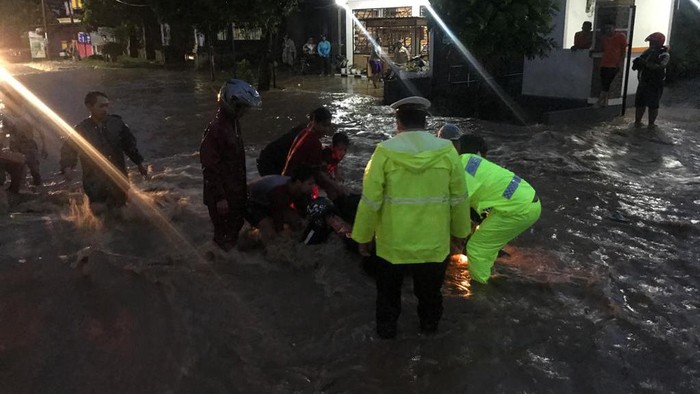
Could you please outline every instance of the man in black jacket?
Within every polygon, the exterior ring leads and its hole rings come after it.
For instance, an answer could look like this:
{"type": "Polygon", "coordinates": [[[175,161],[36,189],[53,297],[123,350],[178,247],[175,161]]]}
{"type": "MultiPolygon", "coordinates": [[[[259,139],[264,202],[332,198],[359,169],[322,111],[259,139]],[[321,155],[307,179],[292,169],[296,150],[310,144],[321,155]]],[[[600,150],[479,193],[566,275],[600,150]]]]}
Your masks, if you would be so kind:
{"type": "Polygon", "coordinates": [[[668,48],[664,46],[665,40],[665,36],[659,31],[648,36],[645,40],[649,42],[649,48],[638,58],[634,60],[632,68],[638,71],[639,86],[638,87],[635,100],[636,113],[635,120],[635,127],[642,127],[642,119],[648,106],[649,112],[648,118],[649,120],[648,128],[655,128],[655,121],[658,115],[659,103],[663,92],[666,69],[670,60],[670,55],[668,52],[668,48]]]}
{"type": "Polygon", "coordinates": [[[88,197],[93,211],[98,212],[102,210],[97,207],[116,208],[122,207],[126,203],[128,190],[128,180],[126,164],[124,155],[128,156],[138,167],[139,172],[145,177],[148,173],[143,158],[137,149],[136,140],[129,128],[122,120],[120,116],[108,113],[109,99],[105,93],[94,91],[88,93],[85,98],[84,103],[90,112],[90,116],[78,124],[75,129],[79,135],[120,172],[123,177],[112,175],[104,165],[100,164],[101,160],[93,154],[86,151],[83,144],[77,143],[74,138],[67,139],[62,146],[60,164],[62,172],[68,181],[72,180],[72,173],[77,164],[79,157],[83,172],[82,180],[84,192],[88,197]]]}

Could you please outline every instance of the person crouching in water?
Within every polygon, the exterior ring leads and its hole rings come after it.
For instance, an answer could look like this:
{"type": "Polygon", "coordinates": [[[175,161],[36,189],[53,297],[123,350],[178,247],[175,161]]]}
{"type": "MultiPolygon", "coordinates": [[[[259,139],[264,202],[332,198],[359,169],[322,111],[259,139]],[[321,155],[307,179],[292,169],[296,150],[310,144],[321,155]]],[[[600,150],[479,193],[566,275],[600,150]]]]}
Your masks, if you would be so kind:
{"type": "Polygon", "coordinates": [[[295,139],[289,150],[285,166],[281,175],[289,175],[293,172],[295,168],[301,165],[306,165],[312,167],[315,171],[315,180],[319,187],[325,191],[329,199],[333,201],[347,193],[344,187],[339,183],[330,178],[327,172],[327,165],[324,169],[323,150],[321,138],[329,134],[333,129],[331,112],[326,107],[320,107],[309,114],[309,122],[307,126],[295,139]]]}
{"type": "Polygon", "coordinates": [[[307,206],[312,197],[313,189],[315,185],[313,168],[302,165],[294,169],[290,176],[274,175],[268,175],[251,182],[248,186],[249,193],[246,220],[254,227],[260,230],[262,242],[268,242],[284,232],[286,226],[293,231],[302,229],[302,215],[298,210],[307,206]]]}
{"type": "Polygon", "coordinates": [[[338,166],[345,156],[350,143],[349,137],[345,133],[337,132],[332,136],[332,144],[322,149],[323,161],[327,174],[334,180],[337,182],[343,182],[343,177],[338,166]]]}
{"type": "Polygon", "coordinates": [[[481,218],[481,222],[472,233],[466,245],[469,271],[472,280],[483,284],[487,283],[491,275],[491,270],[501,248],[533,225],[539,219],[541,212],[541,204],[534,188],[527,182],[510,171],[485,159],[488,150],[485,140],[477,135],[462,135],[459,140],[460,155],[466,180],[470,206],[481,218]]]}
{"type": "Polygon", "coordinates": [[[247,82],[236,79],[230,79],[221,88],[218,95],[219,108],[215,117],[205,129],[200,147],[200,159],[203,171],[203,200],[208,209],[214,229],[214,241],[223,251],[228,251],[234,247],[238,239],[239,232],[243,225],[246,211],[247,191],[245,153],[239,120],[249,108],[259,108],[262,103],[259,93],[247,82]]]}

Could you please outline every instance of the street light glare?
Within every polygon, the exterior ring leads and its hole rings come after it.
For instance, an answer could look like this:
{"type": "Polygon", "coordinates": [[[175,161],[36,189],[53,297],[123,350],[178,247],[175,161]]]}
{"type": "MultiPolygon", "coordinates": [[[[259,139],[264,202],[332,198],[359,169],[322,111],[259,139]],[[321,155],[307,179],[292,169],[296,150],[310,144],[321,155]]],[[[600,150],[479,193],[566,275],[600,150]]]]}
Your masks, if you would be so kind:
{"type": "Polygon", "coordinates": [[[343,7],[347,5],[347,0],[335,0],[335,3],[339,6],[343,7]]]}

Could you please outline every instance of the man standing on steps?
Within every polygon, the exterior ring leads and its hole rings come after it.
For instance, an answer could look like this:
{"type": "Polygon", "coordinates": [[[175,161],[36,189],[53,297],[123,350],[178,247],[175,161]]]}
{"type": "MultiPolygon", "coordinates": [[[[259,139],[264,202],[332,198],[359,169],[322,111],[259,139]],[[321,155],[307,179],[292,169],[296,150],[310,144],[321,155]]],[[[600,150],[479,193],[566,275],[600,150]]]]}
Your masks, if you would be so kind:
{"type": "Polygon", "coordinates": [[[603,29],[604,34],[601,40],[602,56],[600,64],[601,92],[596,106],[603,107],[608,105],[609,93],[611,85],[619,71],[623,67],[627,45],[627,39],[624,34],[615,31],[615,25],[612,23],[606,23],[603,29]]]}
{"type": "Polygon", "coordinates": [[[462,251],[464,240],[471,230],[466,185],[461,164],[453,144],[426,131],[426,116],[430,101],[421,97],[413,96],[401,100],[391,105],[396,111],[397,136],[378,144],[365,170],[362,195],[352,231],[352,239],[359,243],[359,252],[366,257],[372,257],[372,240],[377,245],[375,258],[377,295],[376,308],[376,331],[381,338],[388,339],[397,336],[397,323],[401,309],[401,290],[404,273],[412,273],[417,299],[421,333],[428,334],[436,332],[443,312],[441,289],[444,279],[448,255],[462,251]]]}

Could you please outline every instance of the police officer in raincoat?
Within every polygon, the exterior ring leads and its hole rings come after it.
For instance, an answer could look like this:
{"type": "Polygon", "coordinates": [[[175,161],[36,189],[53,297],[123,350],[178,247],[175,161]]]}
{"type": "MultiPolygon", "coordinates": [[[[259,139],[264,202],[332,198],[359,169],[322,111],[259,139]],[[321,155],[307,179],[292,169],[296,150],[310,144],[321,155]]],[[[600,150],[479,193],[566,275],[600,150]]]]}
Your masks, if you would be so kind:
{"type": "Polygon", "coordinates": [[[418,299],[418,312],[421,331],[428,334],[436,331],[443,312],[441,289],[445,274],[447,257],[452,253],[459,253],[463,240],[471,230],[465,180],[456,150],[450,142],[440,139],[426,130],[426,114],[431,102],[421,97],[408,97],[391,105],[396,111],[397,135],[378,145],[365,169],[362,194],[352,232],[352,239],[359,243],[360,254],[369,257],[372,240],[376,242],[376,281],[377,291],[376,314],[377,333],[382,338],[394,338],[397,333],[397,322],[401,309],[401,288],[405,271],[413,275],[415,293],[418,299]]]}
{"type": "Polygon", "coordinates": [[[487,283],[491,275],[491,270],[501,248],[529,228],[539,219],[541,212],[541,204],[533,186],[512,172],[485,159],[488,149],[483,137],[467,134],[460,137],[459,142],[460,156],[463,174],[466,180],[470,206],[482,220],[467,242],[466,248],[471,279],[482,284],[487,283]]]}

